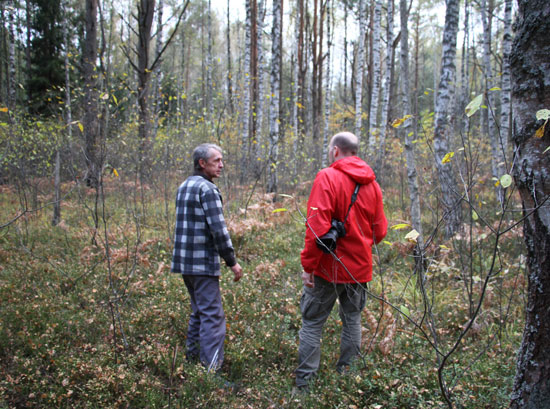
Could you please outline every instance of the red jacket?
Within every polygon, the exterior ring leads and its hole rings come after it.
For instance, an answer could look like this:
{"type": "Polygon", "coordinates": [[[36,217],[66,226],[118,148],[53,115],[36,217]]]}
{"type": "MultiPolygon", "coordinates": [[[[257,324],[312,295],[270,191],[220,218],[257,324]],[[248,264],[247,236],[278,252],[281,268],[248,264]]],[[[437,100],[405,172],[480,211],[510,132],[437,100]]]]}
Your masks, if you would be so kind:
{"type": "Polygon", "coordinates": [[[372,280],[372,245],[381,241],[387,233],[387,220],[384,213],[381,189],[376,181],[374,172],[364,161],[354,155],[338,160],[318,173],[312,187],[308,203],[306,227],[305,246],[301,253],[301,260],[304,271],[314,274],[330,282],[341,283],[367,282],[372,280]],[[321,238],[330,228],[332,218],[344,221],[356,183],[361,184],[356,201],[352,207],[345,225],[347,233],[345,237],[338,239],[336,253],[341,263],[334,258],[332,254],[325,254],[316,245],[314,232],[321,238]]]}

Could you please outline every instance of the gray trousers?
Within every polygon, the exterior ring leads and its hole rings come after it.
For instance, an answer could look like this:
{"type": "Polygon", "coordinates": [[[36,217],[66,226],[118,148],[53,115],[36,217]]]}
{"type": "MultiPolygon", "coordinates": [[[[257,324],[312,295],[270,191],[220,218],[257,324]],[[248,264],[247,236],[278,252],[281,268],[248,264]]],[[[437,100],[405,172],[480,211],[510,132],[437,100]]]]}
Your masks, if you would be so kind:
{"type": "Polygon", "coordinates": [[[339,314],[343,324],[341,336],[340,351],[340,357],[337,363],[337,368],[342,369],[350,364],[360,352],[361,338],[361,312],[365,305],[366,297],[364,285],[356,284],[339,284],[331,283],[315,275],[314,280],[314,288],[304,287],[300,305],[302,314],[302,327],[299,333],[299,363],[296,372],[296,386],[305,386],[315,375],[319,367],[322,329],[338,297],[339,303],[339,314]]]}
{"type": "Polygon", "coordinates": [[[222,366],[224,355],[224,343],[226,331],[226,323],[223,309],[218,276],[201,276],[183,275],[184,282],[189,292],[192,310],[189,321],[186,346],[187,346],[187,358],[191,360],[198,359],[207,369],[216,371],[222,366]]]}

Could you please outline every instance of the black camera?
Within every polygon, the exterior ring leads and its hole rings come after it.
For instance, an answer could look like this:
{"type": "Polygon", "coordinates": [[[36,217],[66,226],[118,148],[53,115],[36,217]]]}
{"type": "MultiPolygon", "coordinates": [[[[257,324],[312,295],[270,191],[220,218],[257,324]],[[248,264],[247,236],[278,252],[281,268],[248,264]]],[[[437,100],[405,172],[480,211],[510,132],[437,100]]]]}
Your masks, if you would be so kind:
{"type": "Polygon", "coordinates": [[[330,253],[335,251],[337,244],[338,238],[345,237],[346,233],[345,227],[343,222],[336,219],[332,219],[331,223],[331,227],[327,233],[321,237],[317,238],[316,241],[317,247],[325,253],[330,253]]]}

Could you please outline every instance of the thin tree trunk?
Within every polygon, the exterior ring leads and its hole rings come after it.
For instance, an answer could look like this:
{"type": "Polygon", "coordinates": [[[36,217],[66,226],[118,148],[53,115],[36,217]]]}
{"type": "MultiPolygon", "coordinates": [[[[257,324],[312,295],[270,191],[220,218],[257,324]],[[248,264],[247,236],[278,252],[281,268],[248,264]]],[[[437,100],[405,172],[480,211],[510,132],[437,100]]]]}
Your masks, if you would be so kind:
{"type": "Polygon", "coordinates": [[[84,100],[85,110],[83,122],[85,145],[84,151],[87,168],[87,173],[85,179],[87,185],[91,187],[97,188],[98,186],[102,164],[99,141],[98,98],[96,67],[95,62],[97,58],[97,20],[98,0],[86,0],[86,29],[83,55],[84,93],[84,100]]]}
{"type": "Polygon", "coordinates": [[[373,74],[370,111],[369,118],[369,155],[373,155],[376,148],[376,142],[379,138],[380,132],[378,120],[378,111],[380,94],[381,80],[381,10],[381,0],[375,0],[374,6],[373,25],[372,53],[373,63],[372,68],[373,74]]]}
{"type": "MultiPolygon", "coordinates": [[[[420,201],[415,158],[414,147],[411,135],[411,120],[407,118],[402,127],[402,134],[404,138],[405,144],[408,184],[409,190],[411,221],[413,227],[419,234],[417,240],[418,248],[421,252],[423,240],[422,235],[423,231],[421,221],[420,201]]],[[[411,114],[411,107],[410,99],[411,92],[410,88],[409,67],[408,24],[409,13],[407,0],[400,0],[401,34],[400,45],[400,62],[403,117],[411,114]]]]}
{"type": "Polygon", "coordinates": [[[456,71],[455,62],[459,12],[458,5],[458,0],[447,0],[446,5],[445,27],[443,34],[441,71],[435,105],[435,119],[434,142],[435,160],[441,191],[441,200],[445,214],[446,237],[450,237],[460,229],[462,216],[461,207],[461,198],[456,185],[452,167],[452,161],[444,163],[443,160],[450,151],[449,146],[450,133],[452,128],[448,118],[456,71]]]}
{"type": "Polygon", "coordinates": [[[271,81],[272,89],[270,101],[270,138],[269,145],[268,184],[267,191],[276,193],[278,189],[278,161],[279,127],[279,118],[280,108],[279,103],[280,99],[281,59],[282,12],[282,0],[273,0],[273,16],[272,39],[272,53],[271,76],[271,81]]]}
{"type": "Polygon", "coordinates": [[[230,0],[227,0],[227,27],[226,36],[227,58],[227,77],[226,75],[227,83],[227,97],[229,112],[232,116],[234,114],[233,95],[232,72],[232,64],[231,41],[231,35],[230,27],[231,29],[230,12],[230,0]]]}
{"type": "Polygon", "coordinates": [[[207,64],[206,71],[207,75],[206,84],[206,101],[207,107],[208,121],[211,125],[214,121],[213,92],[213,53],[212,49],[213,45],[212,32],[212,19],[211,0],[208,0],[207,17],[208,42],[207,45],[207,64]]]}
{"type": "Polygon", "coordinates": [[[251,149],[254,166],[254,173],[256,177],[260,177],[261,165],[261,148],[264,143],[263,136],[263,126],[264,110],[266,98],[265,91],[265,58],[263,48],[263,33],[265,22],[264,22],[266,11],[266,0],[260,0],[258,7],[258,25],[257,34],[258,82],[258,97],[256,111],[256,134],[254,139],[252,142],[252,149],[251,149]]]}
{"type": "MultiPolygon", "coordinates": [[[[252,26],[252,4],[250,4],[256,0],[246,0],[246,11],[245,34],[244,61],[244,71],[243,98],[242,126],[241,149],[241,163],[247,163],[248,144],[250,139],[250,128],[251,106],[250,102],[251,90],[251,57],[252,37],[253,33],[252,26]]],[[[246,173],[245,165],[241,171],[241,179],[243,180],[246,173]]]]}
{"type": "Polygon", "coordinates": [[[138,163],[138,176],[143,182],[144,170],[148,167],[144,165],[145,156],[148,152],[150,145],[150,104],[149,100],[151,71],[150,60],[150,45],[152,25],[155,8],[155,0],[140,0],[138,7],[138,37],[137,53],[138,63],[137,67],[138,85],[139,126],[138,132],[140,143],[140,149],[138,163]]]}
{"type": "Polygon", "coordinates": [[[547,0],[518,0],[518,18],[515,24],[516,34],[512,48],[511,59],[513,118],[513,141],[515,145],[514,178],[521,196],[524,215],[524,238],[527,249],[528,287],[525,326],[522,342],[518,353],[516,374],[511,401],[511,409],[526,408],[533,409],[550,408],[550,313],[549,308],[550,292],[550,186],[548,182],[548,171],[550,167],[550,126],[546,126],[541,138],[535,136],[536,132],[545,122],[536,120],[536,111],[550,107],[550,40],[550,8],[547,0]]]}
{"type": "MultiPolygon", "coordinates": [[[[161,92],[163,72],[160,68],[160,64],[158,64],[154,72],[154,114],[152,138],[156,139],[159,123],[159,117],[162,105],[161,92]]],[[[164,0],[158,0],[157,15],[157,28],[155,50],[155,56],[158,57],[161,53],[163,41],[162,31],[163,29],[163,16],[164,0]]]]}
{"type": "Polygon", "coordinates": [[[327,42],[326,65],[326,70],[324,90],[325,97],[324,106],[324,123],[323,138],[321,167],[323,168],[327,166],[327,158],[329,134],[330,113],[331,99],[331,91],[330,93],[331,85],[331,67],[332,37],[333,27],[331,26],[333,19],[331,19],[333,5],[327,2],[327,42]]]}
{"type": "Polygon", "coordinates": [[[386,38],[387,43],[385,61],[385,70],[383,86],[383,92],[382,111],[380,124],[381,128],[380,137],[380,148],[377,155],[376,162],[376,169],[380,172],[383,166],[383,160],[385,156],[385,144],[388,131],[388,120],[391,96],[392,70],[394,50],[393,45],[393,36],[394,21],[393,0],[387,0],[387,15],[386,38]]]}
{"type": "Polygon", "coordinates": [[[9,0],[7,3],[7,18],[8,40],[8,64],[7,75],[8,79],[7,106],[10,114],[9,117],[12,121],[15,117],[13,113],[16,107],[16,66],[16,48],[15,44],[16,40],[15,35],[15,5],[13,0],[9,0]]]}
{"type": "Polygon", "coordinates": [[[359,10],[358,14],[359,22],[359,33],[357,57],[357,62],[355,67],[356,75],[355,104],[355,135],[361,140],[362,114],[362,102],[363,80],[363,69],[365,62],[365,46],[366,24],[366,9],[365,0],[359,0],[359,10]]]}
{"type": "Polygon", "coordinates": [[[500,129],[498,136],[500,148],[503,153],[503,157],[505,162],[505,168],[508,169],[507,162],[508,140],[510,136],[511,102],[511,83],[510,60],[510,56],[512,45],[512,0],[505,0],[504,33],[502,46],[503,50],[502,63],[502,79],[500,129]]]}

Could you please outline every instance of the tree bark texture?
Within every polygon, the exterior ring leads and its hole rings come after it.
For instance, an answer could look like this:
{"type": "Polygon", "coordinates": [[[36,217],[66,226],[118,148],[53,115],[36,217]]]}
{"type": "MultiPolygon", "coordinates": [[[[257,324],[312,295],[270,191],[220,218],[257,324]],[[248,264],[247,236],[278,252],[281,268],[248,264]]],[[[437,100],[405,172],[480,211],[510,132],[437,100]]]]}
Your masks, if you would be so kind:
{"type": "Polygon", "coordinates": [[[83,72],[85,84],[84,87],[84,104],[85,108],[83,122],[85,145],[84,149],[87,172],[85,179],[87,185],[93,187],[98,187],[102,163],[100,154],[99,137],[98,101],[97,78],[97,74],[95,62],[97,57],[97,20],[98,0],[86,0],[86,28],[85,41],[83,53],[83,72]]]}
{"type": "Polygon", "coordinates": [[[379,99],[381,83],[381,39],[380,35],[381,29],[381,16],[382,8],[380,0],[376,0],[374,6],[372,43],[373,73],[371,100],[369,119],[369,155],[373,155],[376,148],[376,142],[379,137],[380,129],[379,131],[378,115],[379,99]]]}
{"type": "Polygon", "coordinates": [[[359,21],[359,33],[357,57],[356,70],[355,109],[355,135],[361,140],[362,112],[362,101],[363,79],[363,69],[365,62],[365,46],[366,24],[366,9],[365,0],[359,0],[359,11],[358,15],[359,21]]]}
{"type": "Polygon", "coordinates": [[[279,127],[280,115],[280,106],[281,66],[281,53],[282,17],[282,0],[273,0],[273,7],[272,47],[271,79],[270,118],[269,158],[268,169],[268,184],[267,191],[276,193],[278,188],[278,148],[280,133],[279,127]]]}
{"type": "Polygon", "coordinates": [[[446,8],[445,25],[443,34],[441,70],[435,105],[435,120],[434,143],[435,159],[441,190],[441,201],[444,208],[446,223],[446,237],[450,237],[459,230],[461,223],[461,214],[460,199],[452,169],[452,163],[441,163],[449,151],[449,143],[451,127],[449,122],[450,104],[455,78],[456,69],[455,64],[459,11],[459,0],[446,0],[446,8]]]}
{"type": "Polygon", "coordinates": [[[546,0],[518,0],[518,17],[511,56],[513,127],[513,140],[515,147],[515,161],[514,178],[522,199],[524,215],[524,237],[527,248],[528,284],[528,295],[525,327],[518,355],[515,381],[511,402],[511,408],[528,408],[539,409],[550,408],[550,202],[550,155],[548,149],[550,145],[550,127],[546,126],[544,134],[540,139],[535,136],[536,130],[543,126],[543,121],[536,121],[536,111],[550,108],[550,27],[550,3],[546,0]]]}

